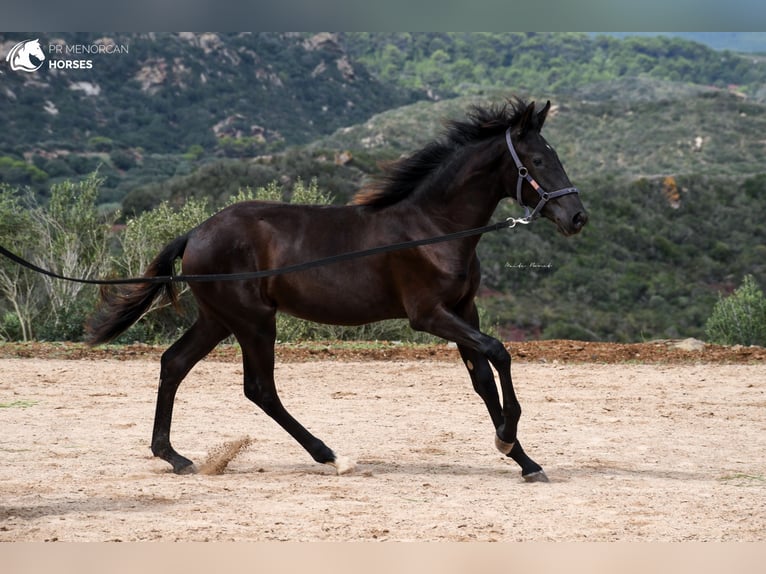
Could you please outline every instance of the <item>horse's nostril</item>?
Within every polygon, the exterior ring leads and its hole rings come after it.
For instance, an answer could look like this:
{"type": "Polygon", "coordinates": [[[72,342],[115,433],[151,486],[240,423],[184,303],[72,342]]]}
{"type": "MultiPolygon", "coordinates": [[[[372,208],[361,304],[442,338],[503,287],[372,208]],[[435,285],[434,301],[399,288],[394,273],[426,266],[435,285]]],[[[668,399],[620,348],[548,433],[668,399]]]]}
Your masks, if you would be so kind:
{"type": "Polygon", "coordinates": [[[576,229],[580,229],[588,222],[588,217],[587,213],[583,212],[577,212],[573,218],[573,224],[576,229]]]}

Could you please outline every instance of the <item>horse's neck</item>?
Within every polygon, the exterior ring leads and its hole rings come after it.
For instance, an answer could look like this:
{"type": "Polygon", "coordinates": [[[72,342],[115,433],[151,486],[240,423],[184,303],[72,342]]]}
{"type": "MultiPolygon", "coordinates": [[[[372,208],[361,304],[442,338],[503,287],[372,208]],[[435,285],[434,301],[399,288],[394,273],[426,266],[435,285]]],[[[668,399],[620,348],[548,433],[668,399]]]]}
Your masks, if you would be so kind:
{"type": "Polygon", "coordinates": [[[500,200],[503,196],[500,186],[499,176],[471,177],[457,185],[454,181],[462,181],[459,177],[448,183],[448,187],[421,197],[421,202],[423,211],[430,214],[434,220],[443,221],[449,231],[470,229],[486,225],[490,220],[500,200]]]}

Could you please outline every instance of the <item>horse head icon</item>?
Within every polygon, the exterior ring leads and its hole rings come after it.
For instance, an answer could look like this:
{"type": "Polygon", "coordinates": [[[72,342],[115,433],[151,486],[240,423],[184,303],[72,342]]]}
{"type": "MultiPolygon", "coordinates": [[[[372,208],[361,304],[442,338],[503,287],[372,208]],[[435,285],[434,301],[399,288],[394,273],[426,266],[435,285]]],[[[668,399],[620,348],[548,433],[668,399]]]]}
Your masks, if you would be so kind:
{"type": "Polygon", "coordinates": [[[38,70],[42,66],[45,59],[45,55],[38,39],[33,40],[27,40],[17,43],[9,52],[6,59],[9,63],[12,70],[17,71],[33,72],[38,70]]]}

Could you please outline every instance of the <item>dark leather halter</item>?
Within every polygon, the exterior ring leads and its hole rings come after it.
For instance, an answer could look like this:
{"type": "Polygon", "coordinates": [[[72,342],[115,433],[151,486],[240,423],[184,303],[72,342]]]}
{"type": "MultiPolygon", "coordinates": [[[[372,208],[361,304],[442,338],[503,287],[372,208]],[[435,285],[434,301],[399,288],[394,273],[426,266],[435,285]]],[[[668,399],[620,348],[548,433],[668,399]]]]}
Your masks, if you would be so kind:
{"type": "Polygon", "coordinates": [[[517,167],[519,176],[517,180],[516,197],[517,201],[525,210],[525,218],[528,222],[537,217],[544,206],[549,200],[566,195],[575,193],[579,195],[579,190],[575,187],[569,187],[550,192],[545,191],[529,173],[528,169],[523,165],[513,145],[511,138],[511,130],[509,127],[505,133],[505,137],[508,148],[517,167]],[[523,201],[521,191],[524,179],[526,180],[539,195],[540,200],[531,212],[529,207],[523,201]]]}

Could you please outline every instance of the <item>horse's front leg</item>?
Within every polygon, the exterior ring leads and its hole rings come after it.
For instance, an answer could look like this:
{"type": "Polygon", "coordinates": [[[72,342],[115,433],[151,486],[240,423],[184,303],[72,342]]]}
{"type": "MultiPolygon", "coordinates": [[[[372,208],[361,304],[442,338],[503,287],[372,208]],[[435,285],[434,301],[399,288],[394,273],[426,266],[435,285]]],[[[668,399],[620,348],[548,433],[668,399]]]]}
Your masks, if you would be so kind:
{"type": "Polygon", "coordinates": [[[411,321],[413,328],[425,331],[457,343],[462,358],[469,372],[474,388],[484,401],[496,430],[495,445],[504,454],[510,457],[521,466],[523,478],[528,481],[547,482],[547,477],[540,466],[526,455],[517,438],[517,428],[521,413],[521,408],[514,391],[511,375],[511,360],[510,355],[501,342],[479,331],[478,326],[478,315],[473,304],[465,319],[443,307],[436,308],[433,312],[411,321]],[[502,394],[502,407],[498,396],[493,373],[490,364],[495,367],[499,375],[502,394]]]}
{"type": "Polygon", "coordinates": [[[496,429],[495,444],[499,451],[518,463],[522,470],[522,477],[529,482],[547,482],[547,477],[541,467],[525,453],[518,439],[509,444],[500,438],[500,433],[505,430],[505,420],[498,394],[494,376],[489,362],[486,357],[474,350],[462,345],[458,346],[461,357],[468,370],[474,389],[484,402],[496,429]]]}

